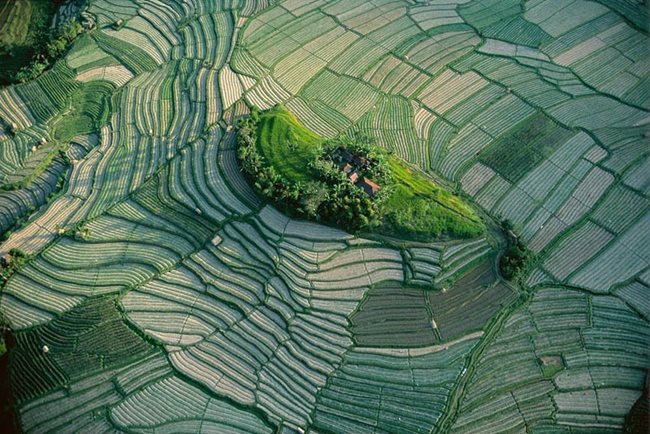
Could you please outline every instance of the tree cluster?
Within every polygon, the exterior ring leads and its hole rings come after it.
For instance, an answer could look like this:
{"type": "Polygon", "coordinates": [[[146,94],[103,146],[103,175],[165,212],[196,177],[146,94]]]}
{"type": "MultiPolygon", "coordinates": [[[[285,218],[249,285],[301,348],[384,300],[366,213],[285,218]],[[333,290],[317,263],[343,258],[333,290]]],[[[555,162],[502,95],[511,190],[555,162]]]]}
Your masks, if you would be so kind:
{"type": "Polygon", "coordinates": [[[501,273],[506,279],[511,280],[519,276],[521,273],[527,266],[533,257],[533,254],[526,247],[520,239],[514,232],[512,223],[508,220],[504,220],[501,225],[506,237],[508,245],[506,250],[499,260],[499,266],[501,273]]]}
{"type": "Polygon", "coordinates": [[[71,20],[64,25],[51,31],[49,36],[43,39],[50,41],[40,46],[29,65],[25,66],[15,73],[15,81],[21,82],[26,82],[37,77],[52,65],[53,65],[58,58],[65,53],[72,41],[84,31],[83,26],[76,20],[71,20]]]}
{"type": "Polygon", "coordinates": [[[24,265],[26,264],[30,257],[21,250],[16,248],[11,248],[9,253],[0,258],[0,288],[4,287],[10,277],[24,265]]]}
{"type": "MultiPolygon", "coordinates": [[[[353,184],[328,156],[329,151],[339,146],[352,146],[355,152],[364,153],[368,159],[373,155],[366,144],[355,144],[349,139],[326,143],[319,157],[312,161],[309,168],[315,175],[313,180],[306,182],[295,182],[287,180],[271,165],[267,164],[257,147],[257,128],[259,120],[259,112],[254,109],[250,117],[239,122],[237,130],[238,159],[244,172],[259,193],[288,214],[298,217],[339,226],[353,232],[363,228],[370,228],[379,225],[381,194],[372,199],[361,189],[353,184]]],[[[386,172],[380,163],[373,163],[369,173],[378,174],[386,172]]]]}

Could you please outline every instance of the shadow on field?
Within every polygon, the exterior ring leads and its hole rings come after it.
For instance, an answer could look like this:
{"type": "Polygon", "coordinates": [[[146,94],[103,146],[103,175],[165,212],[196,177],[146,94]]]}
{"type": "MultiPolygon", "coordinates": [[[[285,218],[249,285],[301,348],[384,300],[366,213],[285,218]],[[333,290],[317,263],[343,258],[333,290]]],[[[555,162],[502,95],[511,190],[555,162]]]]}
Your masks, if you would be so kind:
{"type": "Polygon", "coordinates": [[[4,340],[7,350],[0,358],[0,428],[3,434],[8,434],[19,433],[18,424],[11,392],[10,371],[9,362],[11,350],[15,345],[14,340],[9,330],[4,331],[4,340]]]}

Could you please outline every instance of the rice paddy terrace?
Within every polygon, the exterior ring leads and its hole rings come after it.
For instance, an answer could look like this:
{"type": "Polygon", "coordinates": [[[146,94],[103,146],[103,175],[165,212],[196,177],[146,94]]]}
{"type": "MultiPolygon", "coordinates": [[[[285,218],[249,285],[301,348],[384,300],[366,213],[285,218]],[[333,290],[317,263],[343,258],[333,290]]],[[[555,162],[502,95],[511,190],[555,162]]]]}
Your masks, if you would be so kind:
{"type": "Polygon", "coordinates": [[[97,25],[75,41],[67,55],[34,81],[0,89],[0,253],[16,266],[5,267],[0,296],[1,319],[12,329],[9,358],[12,401],[23,432],[218,432],[269,433],[302,430],[314,433],[413,432],[622,432],[630,409],[641,396],[650,364],[650,64],[647,7],[636,1],[530,0],[353,0],[221,1],[91,0],[87,10],[97,25]],[[503,282],[494,266],[502,246],[491,232],[479,238],[425,243],[384,241],[290,218],[261,202],[242,176],[236,160],[234,124],[255,106],[265,110],[281,102],[307,127],[324,138],[357,131],[451,186],[495,220],[507,219],[536,258],[516,283],[503,282]]]}

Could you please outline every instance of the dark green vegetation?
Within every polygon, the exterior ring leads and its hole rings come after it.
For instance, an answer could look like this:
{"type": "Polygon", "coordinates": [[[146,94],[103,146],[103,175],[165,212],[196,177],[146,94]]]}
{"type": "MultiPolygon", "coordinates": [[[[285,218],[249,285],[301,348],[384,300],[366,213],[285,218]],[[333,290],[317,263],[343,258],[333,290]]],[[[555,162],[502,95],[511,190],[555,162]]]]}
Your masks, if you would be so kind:
{"type": "Polygon", "coordinates": [[[10,364],[11,352],[15,344],[10,328],[7,325],[2,311],[0,311],[0,432],[9,434],[20,432],[19,425],[16,413],[15,403],[12,397],[10,369],[10,364]]]}
{"type": "Polygon", "coordinates": [[[13,248],[6,254],[0,259],[0,287],[1,289],[16,271],[17,271],[28,261],[29,257],[22,251],[18,249],[13,248]]]}
{"type": "Polygon", "coordinates": [[[489,257],[459,279],[451,288],[440,291],[429,291],[420,289],[389,286],[382,286],[371,289],[367,297],[351,318],[354,335],[360,345],[407,347],[431,345],[438,342],[449,341],[482,329],[491,318],[503,307],[513,301],[516,296],[514,292],[498,280],[494,267],[494,257],[489,257]]]}
{"type": "Polygon", "coordinates": [[[630,410],[625,419],[624,430],[625,434],[647,434],[650,423],[650,371],[646,371],[646,378],[642,394],[630,410]]]}
{"type": "Polygon", "coordinates": [[[115,85],[107,81],[98,80],[83,84],[73,92],[70,103],[71,110],[58,119],[53,128],[53,135],[55,139],[62,142],[66,142],[70,140],[75,136],[82,133],[89,133],[97,130],[107,122],[112,111],[111,96],[115,89],[115,85]]]}
{"type": "Polygon", "coordinates": [[[15,400],[20,403],[54,389],[63,386],[70,381],[112,367],[121,366],[130,361],[142,359],[153,352],[154,348],[129,329],[122,320],[113,298],[98,298],[84,302],[69,312],[44,326],[28,331],[15,333],[16,344],[12,351],[12,389],[15,400]]]}
{"type": "Polygon", "coordinates": [[[2,433],[10,434],[19,432],[14,402],[12,398],[11,389],[10,364],[10,353],[13,346],[13,340],[10,330],[3,328],[4,324],[0,314],[0,407],[0,426],[2,433]]]}
{"type": "Polygon", "coordinates": [[[18,71],[29,62],[36,53],[38,44],[42,42],[47,32],[48,26],[55,9],[55,3],[47,0],[18,0],[14,1],[3,1],[0,7],[0,84],[6,84],[14,80],[18,71]]]}
{"type": "Polygon", "coordinates": [[[513,231],[512,223],[508,220],[502,221],[502,227],[507,243],[507,247],[505,252],[499,260],[499,266],[501,273],[506,279],[510,280],[514,279],[521,274],[527,267],[530,262],[533,258],[533,253],[528,250],[519,237],[513,231]]]}
{"type": "Polygon", "coordinates": [[[51,28],[50,24],[55,13],[65,0],[10,0],[2,2],[0,6],[0,85],[4,85],[17,82],[24,82],[34,79],[55,63],[57,59],[66,52],[72,41],[84,31],[83,26],[74,20],[56,28],[51,28]]]}
{"type": "Polygon", "coordinates": [[[84,30],[78,22],[71,22],[57,29],[50,29],[50,24],[57,9],[64,1],[60,0],[14,0],[2,2],[0,6],[0,85],[8,84],[16,81],[24,82],[36,77],[53,64],[67,49],[71,41],[75,39],[84,30]]]}
{"type": "Polygon", "coordinates": [[[537,112],[506,133],[490,144],[485,150],[480,153],[479,160],[491,167],[511,182],[516,182],[552,154],[558,146],[569,138],[572,132],[558,125],[542,113],[537,112]]]}
{"type": "Polygon", "coordinates": [[[49,37],[50,41],[41,46],[40,51],[35,56],[30,64],[20,69],[15,75],[14,80],[21,82],[26,82],[37,77],[54,64],[59,57],[66,52],[71,42],[84,31],[83,27],[76,21],[71,21],[60,28],[51,31],[49,37]]]}
{"type": "Polygon", "coordinates": [[[362,229],[373,230],[395,237],[428,240],[445,235],[457,237],[475,237],[483,232],[484,226],[474,211],[459,198],[437,186],[423,175],[410,168],[395,157],[376,147],[363,137],[342,137],[333,141],[327,141],[302,126],[295,117],[281,105],[263,113],[253,110],[251,117],[239,124],[238,145],[238,156],[245,172],[262,195],[290,214],[337,225],[351,231],[362,229]],[[371,163],[367,169],[355,168],[359,179],[367,178],[377,182],[381,190],[376,194],[367,194],[340,168],[346,164],[337,153],[337,149],[343,149],[359,158],[365,158],[371,163]]]}

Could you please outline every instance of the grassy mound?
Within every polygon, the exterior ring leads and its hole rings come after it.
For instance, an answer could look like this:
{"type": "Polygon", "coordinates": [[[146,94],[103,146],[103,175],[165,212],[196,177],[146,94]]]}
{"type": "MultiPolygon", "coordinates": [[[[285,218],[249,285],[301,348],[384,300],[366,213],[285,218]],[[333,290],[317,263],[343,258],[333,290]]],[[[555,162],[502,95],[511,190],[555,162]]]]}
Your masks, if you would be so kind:
{"type": "Polygon", "coordinates": [[[440,236],[444,234],[464,238],[479,236],[484,230],[484,226],[477,214],[468,204],[458,197],[440,187],[424,175],[410,168],[404,163],[392,155],[388,160],[393,184],[393,191],[384,204],[384,219],[381,231],[389,235],[405,238],[414,238],[424,240],[440,236]]]}
{"type": "Polygon", "coordinates": [[[291,182],[308,182],[312,177],[308,164],[317,157],[319,152],[319,145],[325,140],[304,127],[293,114],[288,111],[284,106],[279,105],[261,114],[259,120],[257,134],[257,149],[266,161],[281,175],[291,182]]]}
{"type": "Polygon", "coordinates": [[[288,212],[310,208],[311,212],[298,213],[299,216],[340,225],[351,231],[361,228],[404,239],[430,240],[442,236],[468,238],[480,235],[485,229],[481,220],[472,208],[460,198],[445,190],[436,184],[424,174],[411,168],[394,155],[388,155],[384,150],[371,146],[372,160],[381,166],[388,176],[381,176],[381,192],[371,199],[332,164],[322,157],[337,147],[357,147],[349,138],[328,141],[307,129],[284,107],[280,105],[260,114],[254,111],[249,122],[239,128],[240,147],[250,146],[248,151],[240,150],[240,159],[247,174],[260,193],[288,212]],[[321,167],[325,165],[329,174],[324,179],[321,167]],[[348,214],[352,214],[346,219],[336,217],[348,214]],[[316,202],[311,206],[305,206],[305,202],[316,202]],[[340,207],[333,202],[341,202],[340,207]]]}

